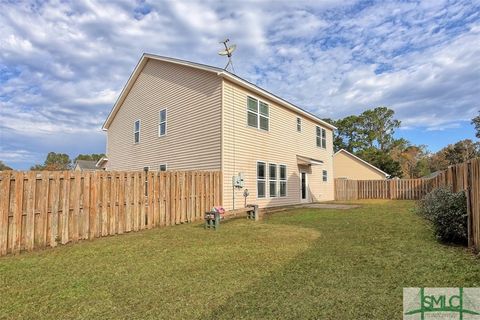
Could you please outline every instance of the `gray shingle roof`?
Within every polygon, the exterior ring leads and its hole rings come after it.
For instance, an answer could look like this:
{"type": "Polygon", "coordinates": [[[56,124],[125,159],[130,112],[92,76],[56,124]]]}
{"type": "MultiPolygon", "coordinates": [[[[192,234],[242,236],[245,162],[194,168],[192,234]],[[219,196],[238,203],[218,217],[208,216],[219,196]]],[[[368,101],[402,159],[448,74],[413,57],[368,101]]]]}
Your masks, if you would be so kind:
{"type": "Polygon", "coordinates": [[[96,161],[82,160],[77,160],[76,163],[80,168],[82,170],[95,170],[99,169],[96,167],[96,161]]]}

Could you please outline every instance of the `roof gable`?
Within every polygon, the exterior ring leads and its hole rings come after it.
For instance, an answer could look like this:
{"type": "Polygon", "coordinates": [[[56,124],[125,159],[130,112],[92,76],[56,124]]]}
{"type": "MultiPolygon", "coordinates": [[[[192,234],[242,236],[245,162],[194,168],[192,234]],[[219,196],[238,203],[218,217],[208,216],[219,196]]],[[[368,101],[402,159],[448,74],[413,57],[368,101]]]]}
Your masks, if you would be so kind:
{"type": "Polygon", "coordinates": [[[351,153],[343,149],[341,149],[335,153],[334,156],[335,156],[340,153],[343,153],[356,160],[357,160],[366,165],[372,169],[388,177],[391,175],[374,166],[366,161],[351,153]]]}
{"type": "Polygon", "coordinates": [[[134,84],[149,59],[160,61],[167,62],[199,69],[211,72],[221,77],[229,80],[242,86],[247,88],[264,97],[266,97],[279,104],[303,115],[331,129],[336,129],[336,127],[328,123],[311,113],[302,109],[279,97],[223,69],[216,67],[197,63],[173,58],[144,53],[130,76],[126,84],[122,90],[107,118],[102,127],[103,131],[108,129],[115,116],[134,84]]]}
{"type": "Polygon", "coordinates": [[[79,166],[79,168],[86,170],[93,170],[97,169],[96,163],[97,163],[96,161],[84,160],[77,160],[76,163],[77,166],[79,166]]]}

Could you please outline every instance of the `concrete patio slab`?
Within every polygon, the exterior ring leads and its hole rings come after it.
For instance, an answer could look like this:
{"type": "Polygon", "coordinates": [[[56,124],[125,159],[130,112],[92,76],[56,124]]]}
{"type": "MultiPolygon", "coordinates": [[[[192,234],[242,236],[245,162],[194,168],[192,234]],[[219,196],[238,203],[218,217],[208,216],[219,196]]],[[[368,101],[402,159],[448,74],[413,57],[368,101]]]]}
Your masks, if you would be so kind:
{"type": "Polygon", "coordinates": [[[326,209],[336,209],[345,210],[357,208],[362,207],[359,205],[339,204],[316,203],[311,203],[313,204],[307,204],[295,206],[295,208],[307,208],[326,209]]]}

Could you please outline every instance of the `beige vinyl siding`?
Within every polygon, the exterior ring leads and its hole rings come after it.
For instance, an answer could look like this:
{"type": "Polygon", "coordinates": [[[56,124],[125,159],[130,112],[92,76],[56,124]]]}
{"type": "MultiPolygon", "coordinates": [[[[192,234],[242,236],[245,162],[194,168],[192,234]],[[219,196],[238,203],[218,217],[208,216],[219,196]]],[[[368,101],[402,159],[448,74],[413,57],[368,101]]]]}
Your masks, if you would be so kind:
{"type": "Polygon", "coordinates": [[[356,180],[377,180],[386,179],[385,175],[369,166],[361,161],[351,156],[344,152],[339,152],[334,155],[334,178],[344,178],[356,180]]]}
{"type": "Polygon", "coordinates": [[[333,200],[333,162],[332,130],[325,127],[327,139],[327,148],[323,149],[316,146],[316,126],[321,125],[292,111],[248,91],[224,79],[223,102],[223,173],[224,177],[223,204],[228,210],[234,208],[233,197],[235,195],[235,208],[243,207],[244,203],[243,193],[244,189],[232,190],[232,176],[242,171],[245,176],[245,188],[249,190],[250,195],[247,199],[247,203],[256,203],[263,207],[301,203],[299,168],[296,155],[304,156],[324,161],[324,165],[304,166],[308,174],[309,194],[312,201],[333,200]],[[266,161],[268,170],[268,163],[283,164],[287,165],[287,197],[270,198],[268,186],[266,190],[267,197],[263,199],[257,199],[256,178],[256,161],[266,161]],[[259,99],[269,104],[269,132],[247,126],[247,95],[259,99]],[[302,118],[302,132],[297,132],[297,117],[302,118]],[[322,182],[322,170],[328,170],[328,182],[322,182]]]}
{"type": "Polygon", "coordinates": [[[108,129],[107,134],[107,151],[108,159],[107,170],[140,170],[147,166],[157,171],[160,164],[167,164],[169,170],[204,170],[221,169],[221,96],[222,80],[213,73],[185,66],[150,59],[142,70],[108,129]],[[159,117],[159,111],[167,108],[167,132],[165,136],[159,137],[158,133],[159,117]],[[134,122],[137,118],[141,121],[140,140],[139,144],[134,144],[134,122]]]}

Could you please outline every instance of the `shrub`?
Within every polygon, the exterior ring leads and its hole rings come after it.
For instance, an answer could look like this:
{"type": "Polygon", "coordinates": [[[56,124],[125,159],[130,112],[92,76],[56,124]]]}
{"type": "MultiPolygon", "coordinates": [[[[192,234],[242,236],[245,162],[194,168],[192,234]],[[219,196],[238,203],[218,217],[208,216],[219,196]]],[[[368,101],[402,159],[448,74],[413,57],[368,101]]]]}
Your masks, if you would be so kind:
{"type": "Polygon", "coordinates": [[[467,218],[467,210],[466,197],[464,192],[453,193],[449,187],[438,187],[424,197],[424,199],[419,202],[419,212],[427,219],[432,222],[437,239],[444,242],[456,243],[465,245],[468,241],[467,218]]]}

